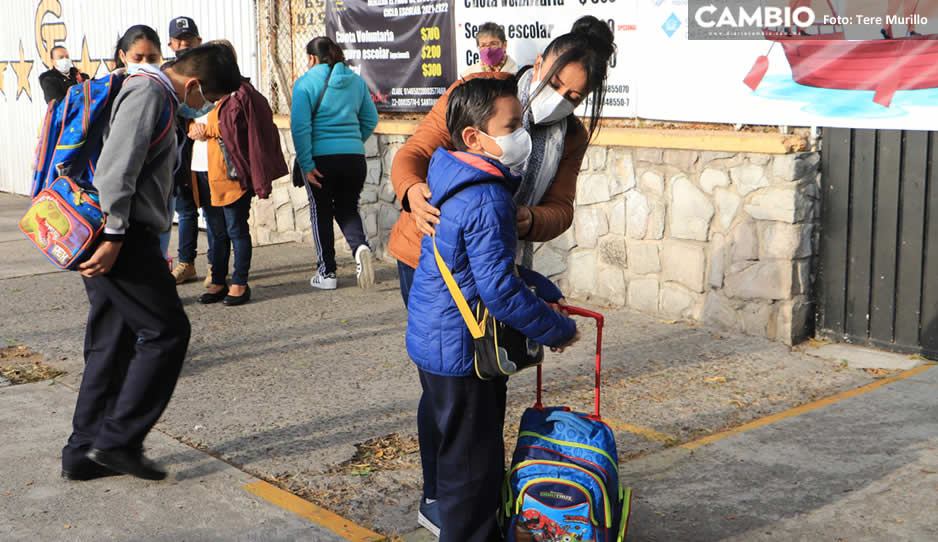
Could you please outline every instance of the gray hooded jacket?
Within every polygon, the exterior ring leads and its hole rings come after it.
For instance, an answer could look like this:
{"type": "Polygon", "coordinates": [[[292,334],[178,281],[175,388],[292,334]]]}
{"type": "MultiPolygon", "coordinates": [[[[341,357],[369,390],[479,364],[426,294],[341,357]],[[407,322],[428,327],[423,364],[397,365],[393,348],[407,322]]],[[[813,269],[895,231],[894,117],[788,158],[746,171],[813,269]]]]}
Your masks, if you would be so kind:
{"type": "Polygon", "coordinates": [[[102,209],[106,215],[105,234],[123,234],[131,223],[140,224],[158,233],[168,231],[173,217],[168,201],[173,188],[173,173],[177,158],[177,135],[172,120],[168,128],[160,123],[167,99],[178,102],[172,87],[162,74],[150,74],[154,77],[130,77],[125,81],[112,106],[108,125],[104,132],[103,146],[95,174],[94,185],[99,192],[102,209]],[[154,144],[153,142],[165,128],[167,132],[154,144]]]}

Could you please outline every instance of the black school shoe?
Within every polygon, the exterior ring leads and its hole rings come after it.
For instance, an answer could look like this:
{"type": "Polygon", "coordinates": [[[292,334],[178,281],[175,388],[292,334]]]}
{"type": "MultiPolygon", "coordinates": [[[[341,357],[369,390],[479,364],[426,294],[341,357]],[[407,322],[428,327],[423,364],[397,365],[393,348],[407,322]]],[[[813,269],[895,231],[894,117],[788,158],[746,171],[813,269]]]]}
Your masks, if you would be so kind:
{"type": "Polygon", "coordinates": [[[121,449],[103,450],[92,448],[88,453],[87,457],[99,465],[108,469],[140,478],[150,480],[163,480],[166,476],[166,472],[161,469],[153,462],[144,456],[141,451],[133,451],[121,449]]]}
{"type": "Polygon", "coordinates": [[[100,465],[90,460],[86,460],[76,465],[67,468],[63,467],[61,471],[62,478],[71,481],[87,481],[107,477],[120,475],[121,473],[100,465]]]}
{"type": "Polygon", "coordinates": [[[237,306],[242,305],[246,303],[250,300],[251,294],[251,290],[249,286],[246,286],[244,294],[238,296],[226,295],[223,300],[223,304],[226,306],[237,306]]]}
{"type": "Polygon", "coordinates": [[[212,293],[207,292],[202,294],[198,299],[199,303],[204,304],[210,304],[217,303],[223,301],[226,297],[228,293],[228,288],[226,287],[219,291],[220,292],[212,293]]]}

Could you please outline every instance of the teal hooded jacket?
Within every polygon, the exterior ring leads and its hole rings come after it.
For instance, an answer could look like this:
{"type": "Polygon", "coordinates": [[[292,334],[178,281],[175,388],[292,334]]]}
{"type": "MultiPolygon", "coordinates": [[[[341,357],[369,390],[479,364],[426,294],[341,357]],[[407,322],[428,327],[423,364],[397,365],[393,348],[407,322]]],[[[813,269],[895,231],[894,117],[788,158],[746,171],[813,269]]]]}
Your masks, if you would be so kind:
{"type": "Polygon", "coordinates": [[[330,71],[328,64],[319,64],[310,69],[294,83],[291,113],[291,132],[297,159],[304,174],[315,169],[315,157],[339,154],[364,154],[364,143],[372,133],[378,122],[377,111],[365,81],[343,63],[336,63],[319,107],[314,119],[312,114],[330,71]]]}

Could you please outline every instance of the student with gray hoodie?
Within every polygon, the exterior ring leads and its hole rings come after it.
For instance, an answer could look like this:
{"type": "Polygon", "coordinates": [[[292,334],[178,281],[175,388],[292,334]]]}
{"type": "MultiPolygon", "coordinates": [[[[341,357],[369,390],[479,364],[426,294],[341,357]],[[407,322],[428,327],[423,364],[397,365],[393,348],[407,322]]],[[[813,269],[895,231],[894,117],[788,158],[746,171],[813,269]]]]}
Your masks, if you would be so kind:
{"type": "Polygon", "coordinates": [[[160,70],[160,41],[156,31],[142,24],[129,28],[119,43],[120,56],[129,73],[146,77],[127,77],[108,112],[103,144],[94,181],[106,219],[104,233],[93,255],[79,267],[90,303],[84,346],[85,368],[73,418],[73,431],[62,453],[62,475],[69,480],[86,480],[121,473],[159,481],[166,473],[142,455],[143,440],[167,406],[183,363],[190,336],[190,324],[176,291],[175,282],[160,251],[158,235],[171,227],[170,192],[173,187],[173,172],[179,151],[177,132],[164,120],[167,108],[183,116],[192,116],[198,109],[238,89],[241,77],[231,51],[222,45],[201,46],[160,70]]]}

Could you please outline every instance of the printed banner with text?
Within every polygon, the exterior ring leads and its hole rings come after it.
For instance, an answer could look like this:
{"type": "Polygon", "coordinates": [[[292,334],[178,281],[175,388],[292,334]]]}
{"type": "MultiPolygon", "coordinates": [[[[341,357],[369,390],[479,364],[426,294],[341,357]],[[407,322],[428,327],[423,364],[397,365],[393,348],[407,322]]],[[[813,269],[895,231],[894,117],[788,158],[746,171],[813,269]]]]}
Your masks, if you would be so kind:
{"type": "Polygon", "coordinates": [[[326,18],[327,33],[343,50],[351,65],[367,82],[379,111],[393,112],[428,111],[457,76],[452,46],[453,34],[452,0],[328,0],[326,18]]]}
{"type": "MultiPolygon", "coordinates": [[[[592,15],[607,23],[613,31],[619,52],[611,59],[603,114],[608,117],[633,117],[636,113],[632,87],[635,75],[631,52],[637,48],[636,26],[638,3],[634,0],[456,0],[455,10],[456,62],[460,73],[480,59],[475,37],[478,27],[487,22],[496,22],[504,27],[508,44],[507,53],[521,66],[530,65],[554,38],[570,31],[573,22],[585,15],[592,15]]],[[[586,114],[588,102],[577,110],[577,114],[586,114]]]]}
{"type": "MultiPolygon", "coordinates": [[[[510,56],[520,65],[532,64],[550,41],[568,30],[579,17],[593,14],[614,30],[617,53],[610,63],[604,117],[639,118],[672,121],[894,129],[934,129],[938,109],[938,0],[638,0],[457,0],[447,5],[428,0],[351,0],[332,10],[330,31],[356,61],[355,54],[382,110],[427,110],[447,86],[480,58],[475,37],[481,25],[490,21],[504,26],[510,56]]],[[[585,115],[587,103],[576,112],[585,115]]]]}

